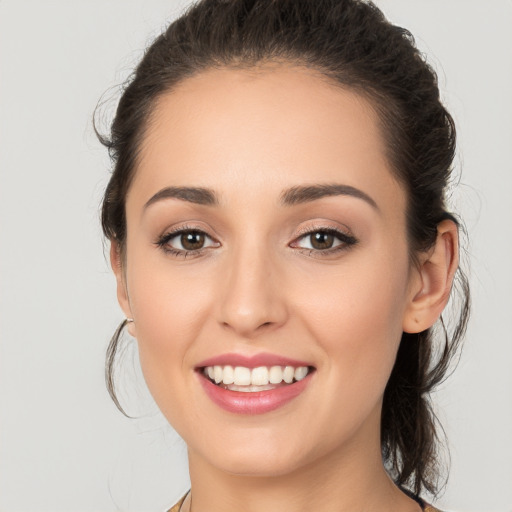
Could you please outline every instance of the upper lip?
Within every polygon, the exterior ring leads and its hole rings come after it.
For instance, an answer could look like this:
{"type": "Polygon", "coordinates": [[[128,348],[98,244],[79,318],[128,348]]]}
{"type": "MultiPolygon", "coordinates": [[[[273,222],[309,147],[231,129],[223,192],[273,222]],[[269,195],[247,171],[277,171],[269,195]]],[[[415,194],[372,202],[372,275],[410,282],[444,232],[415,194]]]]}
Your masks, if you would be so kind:
{"type": "Polygon", "coordinates": [[[313,366],[309,363],[304,361],[293,359],[280,355],[268,353],[261,353],[249,356],[235,353],[226,353],[206,359],[198,364],[195,368],[202,368],[210,366],[225,366],[229,365],[234,367],[238,366],[250,368],[255,368],[265,366],[269,367],[274,366],[291,366],[296,367],[313,366]]]}

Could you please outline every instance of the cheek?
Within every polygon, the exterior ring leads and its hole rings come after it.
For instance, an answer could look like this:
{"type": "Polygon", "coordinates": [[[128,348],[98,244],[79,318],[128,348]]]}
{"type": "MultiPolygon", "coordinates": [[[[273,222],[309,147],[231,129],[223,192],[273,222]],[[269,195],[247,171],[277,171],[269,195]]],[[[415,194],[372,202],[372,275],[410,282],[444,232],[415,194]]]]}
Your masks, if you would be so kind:
{"type": "Polygon", "coordinates": [[[308,339],[314,339],[321,355],[318,379],[323,391],[314,401],[317,418],[327,418],[330,425],[327,436],[323,422],[309,425],[311,436],[320,436],[323,440],[325,451],[365,430],[363,425],[379,424],[382,397],[394,364],[402,332],[402,319],[407,281],[402,277],[408,261],[404,258],[402,262],[395,261],[395,267],[389,267],[382,261],[371,265],[361,261],[364,272],[352,265],[349,271],[308,283],[309,294],[302,293],[303,300],[296,310],[301,310],[301,331],[308,331],[308,339]]]}
{"type": "Polygon", "coordinates": [[[132,251],[128,265],[128,289],[133,316],[136,320],[136,336],[138,343],[141,366],[149,389],[158,401],[157,396],[162,389],[165,393],[172,393],[179,385],[178,378],[173,379],[180,374],[184,365],[188,363],[187,358],[188,350],[197,338],[208,315],[209,292],[208,283],[202,280],[187,278],[187,273],[174,269],[161,255],[132,251]]]}
{"type": "Polygon", "coordinates": [[[402,323],[407,297],[407,276],[408,262],[406,252],[387,258],[382,256],[386,252],[380,252],[378,257],[362,258],[342,272],[311,281],[308,286],[309,292],[298,309],[302,310],[301,318],[304,324],[327,356],[326,361],[332,375],[344,382],[355,395],[373,386],[377,392],[383,391],[393,365],[402,333],[402,323]]]}

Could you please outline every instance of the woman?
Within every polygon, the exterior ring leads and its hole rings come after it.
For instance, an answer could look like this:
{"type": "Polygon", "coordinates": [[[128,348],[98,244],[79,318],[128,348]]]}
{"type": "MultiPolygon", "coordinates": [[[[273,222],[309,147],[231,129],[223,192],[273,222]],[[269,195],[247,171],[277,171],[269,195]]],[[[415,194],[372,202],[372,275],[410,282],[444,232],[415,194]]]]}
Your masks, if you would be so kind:
{"type": "Polygon", "coordinates": [[[437,433],[427,394],[441,381],[464,333],[469,301],[466,281],[459,272],[463,301],[456,329],[448,336],[440,316],[449,299],[458,266],[458,223],[443,201],[455,149],[455,130],[451,117],[440,102],[436,76],[419,54],[408,32],[390,24],[373,4],[354,0],[207,0],[194,5],[151,45],[122,96],[109,138],[101,138],[113,156],[114,170],[103,201],[102,226],[111,244],[111,263],[117,279],[119,302],[127,317],[112,339],[107,358],[107,384],[117,405],[112,375],[117,345],[124,328],[137,340],[144,378],[161,411],[187,443],[192,491],[171,510],[206,512],[239,510],[412,511],[433,510],[419,496],[424,490],[435,494],[438,484],[437,433]]]}

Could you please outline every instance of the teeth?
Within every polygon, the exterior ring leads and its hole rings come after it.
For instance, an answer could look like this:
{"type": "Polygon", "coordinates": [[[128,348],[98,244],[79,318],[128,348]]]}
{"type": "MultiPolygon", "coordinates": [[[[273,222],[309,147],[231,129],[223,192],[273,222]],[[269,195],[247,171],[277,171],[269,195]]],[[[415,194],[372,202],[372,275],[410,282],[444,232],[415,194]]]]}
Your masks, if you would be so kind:
{"type": "Polygon", "coordinates": [[[269,375],[269,382],[273,384],[279,384],[283,379],[283,371],[280,366],[274,366],[270,368],[269,375]]]}
{"type": "Polygon", "coordinates": [[[234,382],[234,371],[232,367],[230,366],[225,366],[223,370],[223,378],[222,380],[223,384],[233,384],[234,382]]]}
{"type": "Polygon", "coordinates": [[[295,370],[294,368],[290,366],[286,366],[283,372],[283,379],[285,382],[286,383],[290,383],[293,381],[294,377],[295,370]]]}
{"type": "Polygon", "coordinates": [[[294,376],[295,380],[299,381],[305,378],[308,373],[308,368],[306,367],[299,367],[295,369],[294,376]]]}
{"type": "Polygon", "coordinates": [[[251,384],[261,386],[269,384],[269,370],[265,367],[259,367],[253,369],[251,373],[251,384]]]}
{"type": "Polygon", "coordinates": [[[309,372],[309,368],[305,367],[279,366],[250,368],[238,366],[234,367],[227,365],[225,366],[212,366],[204,368],[203,372],[206,377],[218,384],[230,385],[229,389],[237,391],[260,391],[264,389],[273,389],[272,385],[279,384],[283,382],[287,384],[304,379],[309,372]],[[244,387],[238,390],[239,385],[244,387]],[[256,386],[258,388],[252,389],[256,386]]]}
{"type": "Polygon", "coordinates": [[[271,390],[275,388],[275,386],[268,384],[269,385],[257,386],[253,385],[247,386],[238,386],[233,384],[233,385],[228,386],[227,388],[232,391],[247,392],[258,392],[267,390],[271,390]]]}
{"type": "Polygon", "coordinates": [[[234,381],[233,381],[235,385],[250,385],[251,383],[251,370],[248,368],[238,366],[240,367],[235,367],[234,372],[234,381]]]}

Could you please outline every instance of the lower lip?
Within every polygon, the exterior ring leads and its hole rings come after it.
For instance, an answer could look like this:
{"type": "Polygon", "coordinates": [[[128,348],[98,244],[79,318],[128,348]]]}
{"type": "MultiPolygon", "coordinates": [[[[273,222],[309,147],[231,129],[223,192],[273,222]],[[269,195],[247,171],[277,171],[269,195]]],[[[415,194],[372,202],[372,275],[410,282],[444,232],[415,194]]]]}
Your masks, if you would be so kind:
{"type": "Polygon", "coordinates": [[[267,413],[283,406],[302,393],[308,385],[313,372],[310,372],[305,378],[295,383],[269,390],[257,392],[240,392],[228,390],[213,383],[208,379],[200,374],[198,375],[203,388],[210,399],[216,404],[228,412],[253,415],[267,413]]]}

